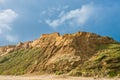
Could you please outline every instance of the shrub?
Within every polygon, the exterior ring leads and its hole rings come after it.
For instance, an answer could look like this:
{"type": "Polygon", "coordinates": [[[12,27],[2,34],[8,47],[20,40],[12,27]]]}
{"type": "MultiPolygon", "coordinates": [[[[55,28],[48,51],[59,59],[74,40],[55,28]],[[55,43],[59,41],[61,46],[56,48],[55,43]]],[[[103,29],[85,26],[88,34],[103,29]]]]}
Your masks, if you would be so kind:
{"type": "Polygon", "coordinates": [[[113,77],[117,76],[117,72],[115,71],[111,71],[108,73],[109,77],[113,77]]]}
{"type": "Polygon", "coordinates": [[[60,75],[64,73],[63,71],[56,71],[55,73],[56,75],[60,75]]]}

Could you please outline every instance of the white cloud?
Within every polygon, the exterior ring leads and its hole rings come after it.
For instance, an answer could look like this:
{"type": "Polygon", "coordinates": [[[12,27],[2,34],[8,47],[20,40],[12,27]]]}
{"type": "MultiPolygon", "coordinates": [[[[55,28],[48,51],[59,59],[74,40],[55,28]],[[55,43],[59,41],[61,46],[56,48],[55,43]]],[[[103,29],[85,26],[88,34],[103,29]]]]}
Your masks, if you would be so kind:
{"type": "Polygon", "coordinates": [[[10,27],[10,26],[14,20],[15,20],[18,15],[17,13],[10,9],[6,9],[8,10],[4,10],[0,11],[0,30],[2,34],[2,31],[6,30],[10,30],[9,31],[13,29],[10,27]]]}
{"type": "Polygon", "coordinates": [[[64,22],[65,21],[57,20],[59,19],[53,21],[49,20],[46,20],[46,22],[49,26],[53,27],[53,28],[58,26],[64,22]]]}
{"type": "Polygon", "coordinates": [[[91,4],[86,4],[88,5],[83,5],[81,8],[69,11],[70,12],[65,13],[62,11],[59,16],[60,16],[60,17],[54,20],[47,19],[45,22],[50,26],[54,28],[58,27],[59,26],[67,23],[68,24],[70,25],[68,26],[81,26],[85,24],[90,18],[93,14],[94,12],[94,6],[91,4]]]}
{"type": "Polygon", "coordinates": [[[69,7],[69,5],[64,5],[66,6],[62,6],[50,8],[48,10],[51,12],[60,11],[66,9],[70,8],[69,7]]]}
{"type": "Polygon", "coordinates": [[[66,6],[59,6],[55,7],[57,6],[50,8],[49,8],[45,10],[41,11],[40,15],[43,19],[43,16],[48,15],[48,17],[50,17],[56,14],[56,13],[60,13],[58,12],[65,10],[69,8],[69,5],[64,5],[66,6]]]}
{"type": "Polygon", "coordinates": [[[19,39],[18,38],[17,36],[10,35],[6,35],[5,37],[7,41],[11,42],[15,42],[19,39]]]}
{"type": "MultiPolygon", "coordinates": [[[[14,11],[11,9],[7,9],[5,10],[1,10],[0,13],[0,36],[4,37],[5,39],[11,42],[15,41],[11,39],[13,39],[12,35],[10,36],[7,35],[10,34],[10,33],[13,29],[11,25],[12,25],[12,24],[18,16],[18,14],[14,11]]],[[[15,40],[16,40],[16,39],[15,38],[15,40]]]]}

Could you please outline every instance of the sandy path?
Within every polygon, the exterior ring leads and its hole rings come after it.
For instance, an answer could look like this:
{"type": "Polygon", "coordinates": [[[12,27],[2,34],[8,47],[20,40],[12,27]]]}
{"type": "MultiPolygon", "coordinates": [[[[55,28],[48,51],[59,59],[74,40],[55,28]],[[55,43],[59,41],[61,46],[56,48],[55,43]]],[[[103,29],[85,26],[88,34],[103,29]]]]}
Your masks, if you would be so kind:
{"type": "Polygon", "coordinates": [[[104,78],[100,79],[89,78],[81,77],[74,77],[66,76],[62,76],[48,75],[43,75],[39,76],[0,76],[0,80],[120,80],[120,79],[112,78],[114,79],[108,79],[104,78]]]}

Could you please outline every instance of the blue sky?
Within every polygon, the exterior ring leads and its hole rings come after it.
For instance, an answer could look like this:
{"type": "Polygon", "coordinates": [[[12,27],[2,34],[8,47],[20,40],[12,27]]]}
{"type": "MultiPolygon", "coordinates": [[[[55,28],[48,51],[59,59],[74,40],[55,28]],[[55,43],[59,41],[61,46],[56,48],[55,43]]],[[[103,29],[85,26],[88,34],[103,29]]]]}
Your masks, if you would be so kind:
{"type": "Polygon", "coordinates": [[[0,45],[15,44],[19,42],[20,41],[24,42],[25,41],[33,40],[40,37],[41,34],[47,33],[58,32],[62,34],[69,33],[74,33],[78,31],[83,31],[96,33],[105,36],[110,36],[114,38],[115,40],[120,41],[120,0],[0,0],[0,45]]]}

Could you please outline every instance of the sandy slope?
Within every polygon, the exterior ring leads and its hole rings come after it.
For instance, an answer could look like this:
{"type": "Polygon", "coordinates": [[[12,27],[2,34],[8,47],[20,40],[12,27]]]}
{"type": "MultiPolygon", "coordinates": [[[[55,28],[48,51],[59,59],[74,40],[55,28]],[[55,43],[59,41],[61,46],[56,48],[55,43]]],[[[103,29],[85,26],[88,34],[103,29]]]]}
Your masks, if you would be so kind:
{"type": "Polygon", "coordinates": [[[115,78],[111,79],[102,78],[100,79],[101,78],[96,79],[92,78],[78,77],[77,77],[63,76],[65,75],[61,76],[49,75],[43,75],[39,76],[0,76],[0,80],[120,80],[120,79],[115,78]]]}

